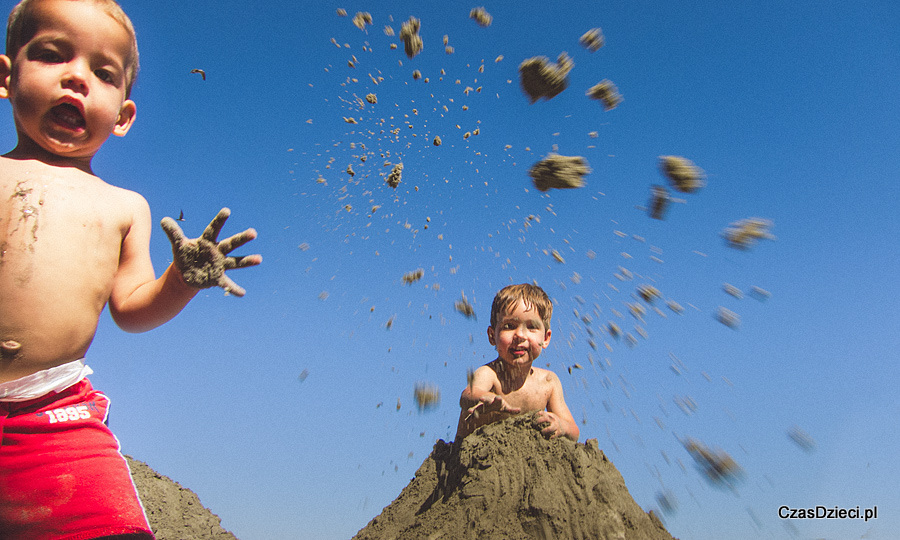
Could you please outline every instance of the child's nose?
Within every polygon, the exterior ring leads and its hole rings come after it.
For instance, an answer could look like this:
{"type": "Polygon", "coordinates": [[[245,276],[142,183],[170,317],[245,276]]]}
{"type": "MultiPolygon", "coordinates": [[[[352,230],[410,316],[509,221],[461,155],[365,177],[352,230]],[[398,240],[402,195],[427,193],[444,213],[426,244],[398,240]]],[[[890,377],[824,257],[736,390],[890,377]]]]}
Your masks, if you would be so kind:
{"type": "Polygon", "coordinates": [[[73,63],[63,76],[62,83],[63,88],[69,89],[82,94],[87,94],[88,88],[85,67],[77,63],[73,63]]]}

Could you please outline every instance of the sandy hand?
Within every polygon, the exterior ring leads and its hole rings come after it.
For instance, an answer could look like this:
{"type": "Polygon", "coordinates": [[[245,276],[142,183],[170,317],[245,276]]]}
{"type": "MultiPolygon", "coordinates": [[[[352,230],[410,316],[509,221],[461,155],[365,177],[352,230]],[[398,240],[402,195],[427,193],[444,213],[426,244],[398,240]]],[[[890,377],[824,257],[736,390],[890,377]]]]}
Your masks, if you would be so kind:
{"type": "Polygon", "coordinates": [[[534,415],[532,423],[535,427],[541,430],[541,434],[547,438],[555,438],[563,434],[562,431],[562,424],[559,418],[556,414],[546,411],[540,411],[534,415]]]}
{"type": "Polygon", "coordinates": [[[188,239],[174,219],[168,217],[162,218],[161,225],[173,246],[174,263],[188,285],[197,288],[222,287],[227,292],[239,297],[244,295],[246,291],[225,275],[225,271],[237,268],[243,268],[260,264],[263,258],[258,254],[240,257],[228,256],[231,251],[256,238],[257,234],[253,228],[220,241],[216,240],[230,213],[229,208],[223,208],[206,228],[201,237],[194,239],[188,239]]]}
{"type": "Polygon", "coordinates": [[[468,414],[477,416],[483,414],[494,412],[499,412],[513,414],[521,412],[520,408],[510,406],[502,397],[495,395],[491,396],[484,396],[480,398],[479,402],[467,410],[468,414]]]}

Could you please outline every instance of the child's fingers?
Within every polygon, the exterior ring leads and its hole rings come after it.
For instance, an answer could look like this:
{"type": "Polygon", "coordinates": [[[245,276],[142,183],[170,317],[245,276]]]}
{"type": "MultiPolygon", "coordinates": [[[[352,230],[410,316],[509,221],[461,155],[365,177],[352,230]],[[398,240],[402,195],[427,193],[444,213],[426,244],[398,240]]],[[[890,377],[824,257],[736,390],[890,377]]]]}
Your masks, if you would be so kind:
{"type": "Polygon", "coordinates": [[[230,209],[226,207],[220,210],[203,232],[202,237],[203,238],[211,242],[216,243],[219,234],[225,222],[230,215],[230,209]]]}
{"type": "Polygon", "coordinates": [[[218,243],[219,250],[224,254],[230,253],[233,250],[257,238],[257,233],[255,229],[251,228],[232,236],[218,243]]]}
{"type": "Polygon", "coordinates": [[[173,218],[169,217],[165,217],[161,220],[160,224],[172,244],[175,245],[182,243],[186,238],[181,228],[173,218]]]}
{"type": "Polygon", "coordinates": [[[236,284],[231,278],[226,275],[222,275],[219,281],[218,285],[224,289],[228,293],[238,297],[243,297],[246,293],[245,289],[236,284]]]}
{"type": "Polygon", "coordinates": [[[262,261],[261,255],[256,254],[240,257],[226,257],[224,265],[226,270],[249,267],[259,265],[262,261]]]}

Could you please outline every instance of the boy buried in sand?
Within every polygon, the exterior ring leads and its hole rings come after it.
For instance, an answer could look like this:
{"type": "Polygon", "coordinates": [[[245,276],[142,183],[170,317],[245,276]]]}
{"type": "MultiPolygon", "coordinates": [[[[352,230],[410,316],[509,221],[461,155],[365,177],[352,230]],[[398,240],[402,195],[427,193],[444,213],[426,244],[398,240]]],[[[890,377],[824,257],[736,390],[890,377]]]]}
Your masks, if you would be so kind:
{"type": "Polygon", "coordinates": [[[565,436],[577,442],[579,435],[579,429],[565,402],[561,382],[553,372],[535,367],[533,363],[549,344],[551,336],[550,322],[552,313],[552,303],[544,291],[535,285],[520,284],[505,287],[498,292],[492,303],[490,325],[487,330],[488,340],[498,351],[498,358],[476,370],[460,398],[461,411],[456,438],[457,443],[479,427],[524,411],[538,411],[532,421],[545,437],[565,436]]]}
{"type": "Polygon", "coordinates": [[[11,103],[18,140],[16,147],[0,159],[0,440],[0,537],[6,540],[83,539],[117,535],[139,538],[153,538],[116,440],[105,424],[109,400],[93,389],[85,376],[92,372],[83,362],[105,304],[119,327],[131,332],[147,331],[173,318],[201,288],[219,285],[239,297],[244,291],[223,274],[225,270],[260,264],[261,256],[229,257],[225,254],[256,237],[252,229],[217,243],[216,238],[229,214],[224,208],[199,239],[188,240],[170,217],[162,225],[173,244],[175,262],[156,280],[149,253],[151,222],[149,206],[142,196],[107,184],[92,174],[91,159],[111,134],[124,137],[135,119],[135,103],[128,98],[139,64],[133,26],[113,0],[24,0],[12,11],[8,27],[7,54],[0,56],[0,95],[11,103]]]}

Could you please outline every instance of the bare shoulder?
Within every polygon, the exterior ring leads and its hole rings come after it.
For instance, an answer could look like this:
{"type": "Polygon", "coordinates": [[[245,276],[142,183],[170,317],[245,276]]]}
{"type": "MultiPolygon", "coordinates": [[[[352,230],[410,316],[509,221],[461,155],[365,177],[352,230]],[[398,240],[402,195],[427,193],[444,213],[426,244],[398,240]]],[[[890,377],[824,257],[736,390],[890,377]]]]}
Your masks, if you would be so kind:
{"type": "Polygon", "coordinates": [[[473,375],[476,380],[484,380],[497,381],[498,379],[496,369],[497,371],[496,360],[488,363],[481,366],[475,370],[473,375]]]}
{"type": "Polygon", "coordinates": [[[536,382],[542,385],[555,385],[561,382],[555,372],[541,368],[533,367],[532,370],[532,376],[536,382]]]}

